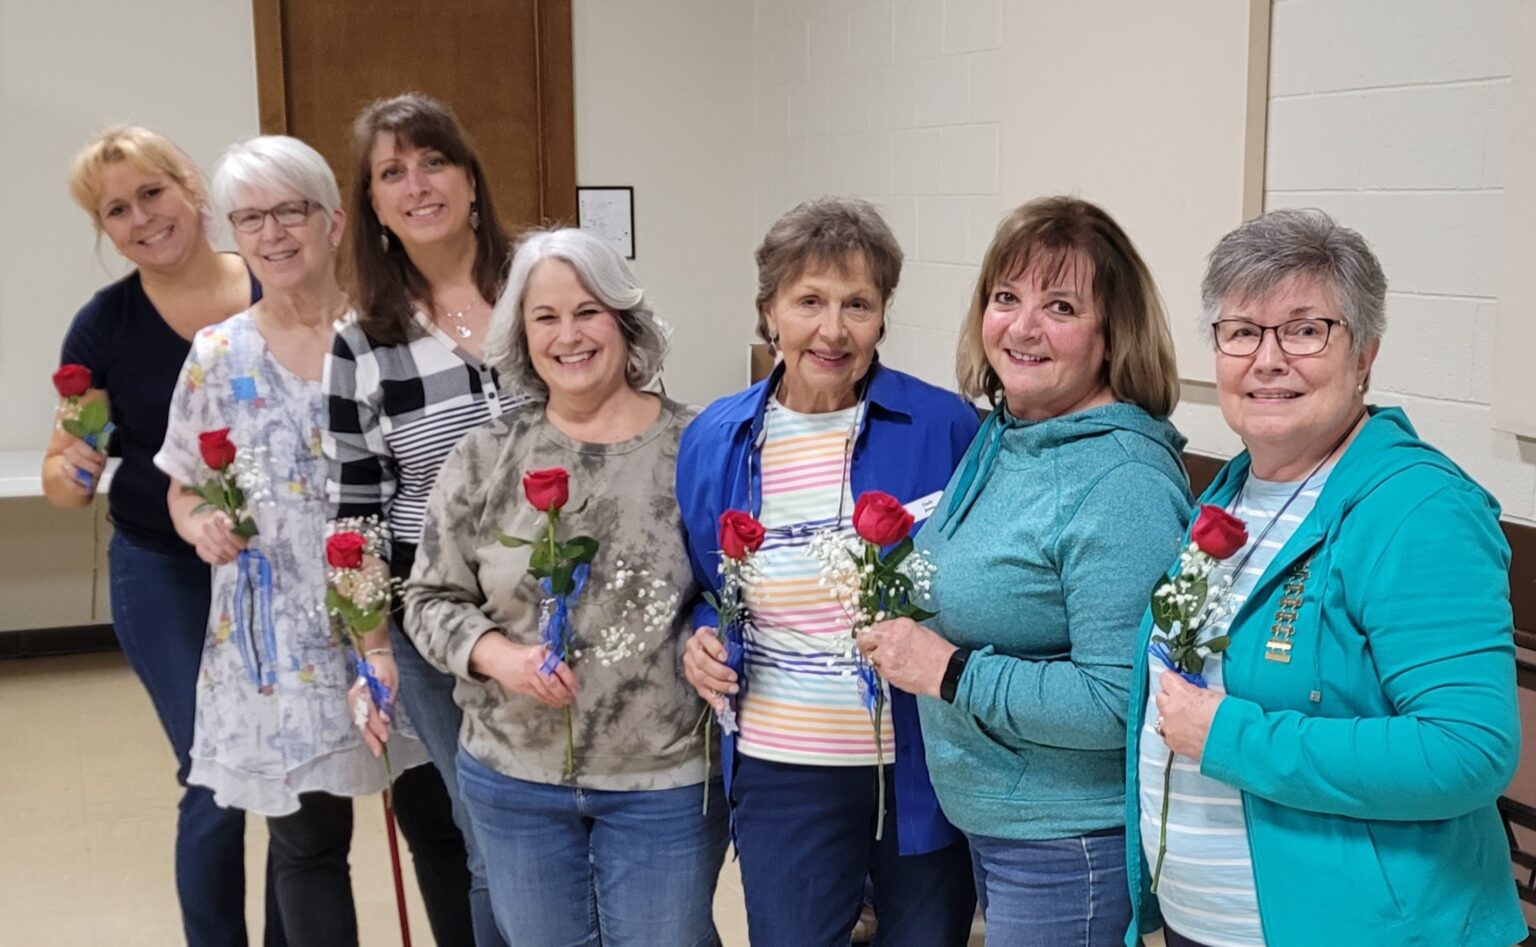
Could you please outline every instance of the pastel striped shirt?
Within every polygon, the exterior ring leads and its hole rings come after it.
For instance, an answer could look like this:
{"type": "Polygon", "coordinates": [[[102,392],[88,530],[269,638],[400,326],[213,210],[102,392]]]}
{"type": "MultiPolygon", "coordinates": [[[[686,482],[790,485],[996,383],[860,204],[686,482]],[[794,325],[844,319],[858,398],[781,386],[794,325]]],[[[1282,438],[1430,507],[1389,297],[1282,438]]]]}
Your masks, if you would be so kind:
{"type": "MultiPolygon", "coordinates": [[[[1176,755],[1170,783],[1166,854],[1156,894],[1166,923],[1180,934],[1210,947],[1260,947],[1264,945],[1241,795],[1235,787],[1200,774],[1198,763],[1176,755]]],[[[1157,864],[1164,775],[1169,750],[1153,728],[1157,715],[1155,699],[1164,665],[1155,660],[1148,663],[1151,679],[1143,721],[1139,765],[1142,844],[1149,868],[1157,864]]],[[[1261,575],[1314,506],[1332,467],[1319,472],[1275,523],[1234,580],[1230,607],[1221,621],[1212,624],[1202,639],[1225,634],[1231,619],[1251,593],[1261,575]]],[[[1229,561],[1239,563],[1300,484],[1259,480],[1249,475],[1234,512],[1248,527],[1250,542],[1229,561]]],[[[1212,692],[1224,693],[1222,655],[1213,655],[1205,660],[1203,673],[1212,692]]]]}
{"type": "MultiPolygon", "coordinates": [[[[851,649],[849,618],[821,581],[820,565],[807,550],[813,533],[835,527],[850,536],[853,505],[849,480],[848,451],[860,408],[814,415],[799,414],[770,401],[761,453],[761,521],[768,532],[754,560],[759,578],[744,591],[752,622],[745,644],[747,682],[739,710],[738,751],[755,758],[802,765],[847,766],[876,765],[877,757],[872,716],[863,704],[851,649]]],[[[885,762],[894,761],[893,731],[887,702],[881,726],[885,762]]]]}

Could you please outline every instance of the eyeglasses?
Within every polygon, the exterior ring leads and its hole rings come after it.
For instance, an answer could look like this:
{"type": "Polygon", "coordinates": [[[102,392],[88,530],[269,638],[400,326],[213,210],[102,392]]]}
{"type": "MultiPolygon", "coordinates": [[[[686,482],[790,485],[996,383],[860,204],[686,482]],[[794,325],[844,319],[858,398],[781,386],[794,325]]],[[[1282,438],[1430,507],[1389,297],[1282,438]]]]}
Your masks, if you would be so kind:
{"type": "Polygon", "coordinates": [[[1327,346],[1333,325],[1347,326],[1347,321],[1340,319],[1314,317],[1289,320],[1277,326],[1263,326],[1245,319],[1221,319],[1212,324],[1216,345],[1223,354],[1236,357],[1246,357],[1254,354],[1261,348],[1265,333],[1274,332],[1279,347],[1283,353],[1293,356],[1310,356],[1322,352],[1327,346]]]}
{"type": "Polygon", "coordinates": [[[271,215],[280,227],[291,228],[302,225],[313,211],[318,210],[318,206],[307,200],[297,200],[282,203],[266,210],[251,208],[238,209],[229,213],[228,218],[234,229],[243,233],[255,233],[262,230],[266,217],[271,215]]]}

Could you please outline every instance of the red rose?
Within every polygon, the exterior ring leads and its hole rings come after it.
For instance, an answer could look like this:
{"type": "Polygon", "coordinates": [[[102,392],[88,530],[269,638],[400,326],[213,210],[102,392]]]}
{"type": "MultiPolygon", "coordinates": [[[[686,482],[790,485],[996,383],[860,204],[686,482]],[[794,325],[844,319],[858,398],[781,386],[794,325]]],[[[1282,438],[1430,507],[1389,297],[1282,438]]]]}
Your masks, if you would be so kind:
{"type": "Polygon", "coordinates": [[[64,364],[52,376],[53,383],[60,397],[74,397],[82,395],[90,389],[92,382],[92,376],[90,370],[82,365],[74,364],[64,364]]]}
{"type": "Polygon", "coordinates": [[[736,560],[744,560],[748,554],[757,551],[764,539],[764,526],[749,514],[738,510],[729,510],[721,515],[719,522],[721,551],[726,557],[736,560]]]}
{"type": "Polygon", "coordinates": [[[337,532],[328,538],[325,545],[326,558],[329,565],[339,569],[356,569],[361,567],[367,540],[359,533],[354,531],[337,532]]]}
{"type": "Polygon", "coordinates": [[[529,472],[524,477],[522,482],[526,497],[535,509],[545,512],[561,509],[569,500],[568,472],[559,467],[529,472]]]}
{"type": "Polygon", "coordinates": [[[229,440],[229,427],[206,432],[199,435],[199,447],[202,458],[209,467],[222,472],[234,462],[236,455],[236,445],[229,440]]]}
{"type": "Polygon", "coordinates": [[[1229,558],[1244,546],[1248,538],[1247,530],[1243,522],[1220,507],[1212,505],[1202,505],[1191,533],[1191,538],[1200,550],[1215,559],[1222,560],[1229,558]]]}
{"type": "Polygon", "coordinates": [[[867,491],[858,498],[853,515],[853,524],[856,532],[863,539],[879,547],[883,547],[897,542],[907,537],[914,523],[914,518],[895,497],[879,491],[867,491]]]}

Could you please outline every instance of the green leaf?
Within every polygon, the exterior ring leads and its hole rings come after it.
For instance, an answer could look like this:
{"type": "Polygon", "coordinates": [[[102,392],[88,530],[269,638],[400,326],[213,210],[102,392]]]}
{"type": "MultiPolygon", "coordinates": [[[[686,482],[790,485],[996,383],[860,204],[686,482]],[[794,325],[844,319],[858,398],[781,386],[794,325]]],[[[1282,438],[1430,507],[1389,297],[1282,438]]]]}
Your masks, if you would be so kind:
{"type": "Polygon", "coordinates": [[[1226,635],[1214,637],[1207,641],[1203,642],[1204,646],[1214,653],[1221,653],[1227,650],[1231,643],[1231,638],[1226,635]]]}
{"type": "Polygon", "coordinates": [[[1192,616],[1199,616],[1204,608],[1208,596],[1209,586],[1206,578],[1194,579],[1189,584],[1189,589],[1195,596],[1194,604],[1188,614],[1192,616]]]}
{"type": "Polygon", "coordinates": [[[1150,606],[1155,625],[1166,634],[1171,634],[1173,624],[1180,618],[1177,608],[1170,599],[1157,594],[1162,588],[1174,586],[1172,582],[1165,582],[1159,584],[1150,601],[1150,606]]]}
{"type": "Polygon", "coordinates": [[[925,622],[937,616],[937,612],[927,610],[918,606],[909,603],[903,606],[898,612],[901,617],[905,617],[919,623],[925,622]]]}
{"type": "Polygon", "coordinates": [[[562,558],[575,562],[591,562],[595,556],[599,546],[597,540],[588,536],[577,536],[560,545],[560,554],[562,558]]]}
{"type": "Polygon", "coordinates": [[[66,419],[61,422],[60,426],[68,433],[77,438],[84,439],[91,433],[79,420],[73,419],[66,419]]]}
{"type": "Polygon", "coordinates": [[[718,613],[721,611],[721,605],[719,599],[713,592],[707,591],[702,593],[702,597],[706,603],[718,613]]]}
{"type": "Polygon", "coordinates": [[[257,535],[259,531],[255,522],[251,517],[247,516],[239,521],[231,530],[234,535],[249,539],[257,535]]]}
{"type": "Polygon", "coordinates": [[[78,422],[87,433],[98,433],[105,427],[108,421],[108,409],[106,403],[99,401],[92,401],[83,405],[77,416],[78,422]]]}
{"type": "Polygon", "coordinates": [[[1186,653],[1185,658],[1180,663],[1185,669],[1192,673],[1202,673],[1205,661],[1196,651],[1191,650],[1186,653]]]}
{"type": "Polygon", "coordinates": [[[533,545],[533,541],[528,540],[506,534],[497,529],[494,532],[495,539],[502,545],[510,548],[519,548],[533,545]]]}
{"type": "Polygon", "coordinates": [[[910,555],[914,548],[914,540],[909,536],[896,545],[883,561],[885,566],[893,570],[910,555]]]}
{"type": "Polygon", "coordinates": [[[540,578],[550,576],[556,564],[547,543],[532,544],[532,552],[530,558],[529,571],[540,578]]]}
{"type": "Polygon", "coordinates": [[[575,589],[572,575],[573,567],[569,562],[562,562],[553,568],[550,576],[551,590],[556,595],[566,595],[575,589]]]}

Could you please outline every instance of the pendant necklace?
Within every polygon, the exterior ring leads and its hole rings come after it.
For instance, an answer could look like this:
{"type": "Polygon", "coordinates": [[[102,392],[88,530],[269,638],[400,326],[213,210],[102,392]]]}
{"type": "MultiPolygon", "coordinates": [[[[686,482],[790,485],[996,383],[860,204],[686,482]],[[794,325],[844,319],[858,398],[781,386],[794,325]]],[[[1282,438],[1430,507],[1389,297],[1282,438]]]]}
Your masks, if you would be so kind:
{"type": "Polygon", "coordinates": [[[465,317],[472,313],[477,305],[473,301],[470,305],[458,310],[450,310],[445,307],[439,307],[444,317],[452,321],[448,324],[459,338],[468,339],[472,336],[473,332],[469,325],[465,323],[465,317]]]}

